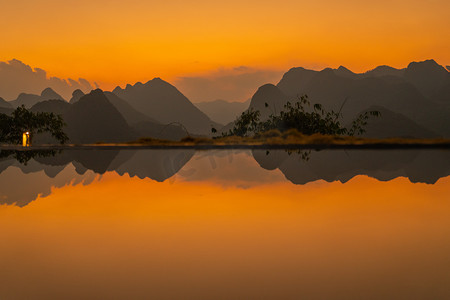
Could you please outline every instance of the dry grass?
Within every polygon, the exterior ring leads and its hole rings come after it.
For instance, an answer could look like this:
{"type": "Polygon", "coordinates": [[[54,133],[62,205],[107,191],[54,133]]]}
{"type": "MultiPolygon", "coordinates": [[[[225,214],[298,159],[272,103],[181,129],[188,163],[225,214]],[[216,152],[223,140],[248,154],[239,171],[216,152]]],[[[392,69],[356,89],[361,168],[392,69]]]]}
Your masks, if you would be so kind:
{"type": "Polygon", "coordinates": [[[186,137],[178,141],[173,141],[149,138],[142,138],[136,141],[127,143],[133,145],[159,145],[176,146],[181,145],[185,146],[196,145],[250,145],[266,145],[270,146],[279,145],[373,145],[377,144],[396,145],[421,144],[425,145],[442,144],[450,144],[450,139],[424,139],[402,138],[376,139],[362,138],[346,136],[337,136],[317,134],[311,135],[305,135],[294,129],[282,133],[277,130],[271,130],[257,135],[253,137],[245,137],[233,136],[213,138],[197,137],[186,137]]]}

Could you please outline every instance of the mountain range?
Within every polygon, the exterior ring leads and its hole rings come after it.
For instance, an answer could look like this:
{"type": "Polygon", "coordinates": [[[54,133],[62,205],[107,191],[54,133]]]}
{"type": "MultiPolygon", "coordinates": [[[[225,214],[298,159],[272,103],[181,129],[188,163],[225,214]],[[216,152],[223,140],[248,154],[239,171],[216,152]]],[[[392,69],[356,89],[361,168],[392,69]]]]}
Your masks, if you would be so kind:
{"type": "Polygon", "coordinates": [[[204,113],[194,106],[190,100],[186,97],[171,84],[158,78],[153,79],[144,84],[140,83],[133,85],[127,85],[125,89],[117,87],[113,90],[114,94],[123,99],[139,111],[163,124],[180,123],[191,133],[202,134],[209,134],[212,127],[220,127],[220,124],[213,121],[204,113]]]}
{"type": "MultiPolygon", "coordinates": [[[[145,83],[128,84],[125,88],[117,87],[111,92],[95,90],[87,94],[78,89],[73,92],[71,100],[67,101],[50,88],[44,89],[40,95],[22,93],[14,101],[6,101],[0,97],[0,113],[10,113],[16,107],[22,105],[35,111],[46,111],[61,114],[68,125],[67,132],[72,143],[125,142],[143,137],[179,139],[189,134],[196,135],[210,135],[212,128],[230,128],[234,119],[247,109],[260,110],[262,120],[280,112],[288,101],[294,102],[301,95],[307,94],[312,103],[320,103],[328,110],[342,111],[343,123],[349,125],[357,115],[370,109],[375,109],[381,112],[381,117],[369,120],[366,136],[371,137],[450,137],[450,72],[432,60],[419,62],[412,62],[406,68],[398,69],[387,66],[380,66],[364,73],[355,73],[342,66],[336,69],[327,68],[321,71],[310,70],[300,67],[293,68],[286,72],[277,84],[266,84],[258,88],[251,99],[243,103],[219,100],[194,104],[174,86],[159,78],[155,78],[145,83]]],[[[34,141],[51,142],[48,136],[41,136],[34,141]]]]}
{"type": "Polygon", "coordinates": [[[64,100],[63,98],[52,89],[51,88],[47,88],[42,91],[40,95],[31,94],[23,93],[19,94],[18,98],[15,100],[9,102],[11,106],[15,108],[16,107],[23,105],[27,108],[31,108],[34,105],[40,102],[48,100],[64,100]]]}
{"type": "MultiPolygon", "coordinates": [[[[261,118],[267,118],[270,114],[279,112],[288,101],[295,102],[298,96],[307,94],[312,103],[321,103],[326,109],[337,111],[341,109],[344,123],[350,123],[357,115],[371,107],[376,106],[385,112],[380,118],[390,130],[389,137],[412,137],[429,136],[430,132],[435,136],[450,137],[450,73],[443,67],[439,65],[433,60],[426,61],[410,63],[406,69],[397,69],[386,66],[381,66],[365,73],[358,74],[354,73],[342,66],[337,69],[327,68],[321,71],[310,70],[303,68],[292,68],[285,74],[277,85],[267,84],[259,88],[251,99],[250,108],[261,111],[261,118]]],[[[386,130],[382,128],[378,134],[376,128],[372,127],[370,137],[386,137],[386,130]]]]}
{"type": "MultiPolygon", "coordinates": [[[[49,100],[38,103],[31,108],[31,111],[38,112],[51,112],[62,115],[63,118],[67,125],[65,130],[71,143],[121,142],[128,142],[146,136],[161,138],[178,140],[186,135],[185,131],[177,125],[163,125],[141,114],[135,110],[125,102],[114,95],[110,93],[98,89],[92,91],[71,104],[62,100],[49,100]],[[133,119],[134,115],[142,118],[133,119]]],[[[54,143],[55,141],[46,134],[35,137],[36,143],[54,143]]]]}

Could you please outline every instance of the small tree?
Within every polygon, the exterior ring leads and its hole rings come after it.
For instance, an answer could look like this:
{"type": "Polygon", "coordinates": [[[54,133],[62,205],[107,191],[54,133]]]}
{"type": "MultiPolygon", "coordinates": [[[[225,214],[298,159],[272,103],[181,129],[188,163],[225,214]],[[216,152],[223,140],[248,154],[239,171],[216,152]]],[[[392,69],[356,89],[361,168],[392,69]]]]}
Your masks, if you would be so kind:
{"type": "MultiPolygon", "coordinates": [[[[326,135],[350,135],[361,134],[365,132],[365,127],[370,116],[380,116],[380,112],[376,111],[370,111],[360,114],[352,124],[350,128],[347,128],[342,125],[340,120],[342,117],[341,112],[330,111],[326,111],[321,104],[314,104],[312,108],[307,96],[305,95],[300,97],[293,105],[288,101],[283,110],[278,114],[271,114],[266,121],[259,121],[260,111],[254,111],[252,108],[244,112],[236,119],[234,127],[226,135],[248,136],[252,134],[256,134],[274,129],[276,129],[282,132],[291,129],[295,129],[304,134],[309,135],[318,133],[326,135]]],[[[265,107],[268,107],[267,102],[265,107]]]]}
{"type": "Polygon", "coordinates": [[[61,116],[53,113],[41,112],[34,113],[28,110],[22,105],[13,112],[11,116],[4,114],[0,114],[0,142],[15,144],[20,144],[22,140],[22,136],[24,132],[29,132],[31,140],[35,134],[47,132],[49,133],[62,144],[68,140],[68,137],[63,130],[65,123],[61,116]]]}

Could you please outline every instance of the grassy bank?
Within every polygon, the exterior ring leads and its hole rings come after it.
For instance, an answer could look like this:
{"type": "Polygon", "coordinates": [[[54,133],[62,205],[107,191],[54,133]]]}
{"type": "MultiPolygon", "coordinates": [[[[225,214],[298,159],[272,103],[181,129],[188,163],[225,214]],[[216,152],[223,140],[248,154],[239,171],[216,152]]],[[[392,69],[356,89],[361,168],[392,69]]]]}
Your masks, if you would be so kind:
{"type": "Polygon", "coordinates": [[[179,141],[172,141],[148,138],[144,138],[128,143],[130,145],[219,145],[265,145],[269,146],[310,145],[375,145],[379,144],[392,145],[415,145],[419,144],[428,145],[450,145],[450,139],[445,139],[441,138],[435,139],[396,138],[380,139],[354,137],[350,136],[341,136],[317,134],[309,135],[305,135],[295,130],[292,130],[281,133],[275,129],[252,137],[246,137],[232,136],[213,138],[186,137],[179,141]]]}

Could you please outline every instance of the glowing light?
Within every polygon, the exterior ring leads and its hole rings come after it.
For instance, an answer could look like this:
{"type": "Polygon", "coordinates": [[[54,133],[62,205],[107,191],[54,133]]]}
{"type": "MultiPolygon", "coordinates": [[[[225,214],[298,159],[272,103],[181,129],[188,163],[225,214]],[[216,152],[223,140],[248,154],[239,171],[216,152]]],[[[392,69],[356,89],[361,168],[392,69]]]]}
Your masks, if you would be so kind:
{"type": "Polygon", "coordinates": [[[30,134],[27,130],[27,132],[23,133],[23,147],[29,147],[31,144],[30,138],[30,134]]]}

